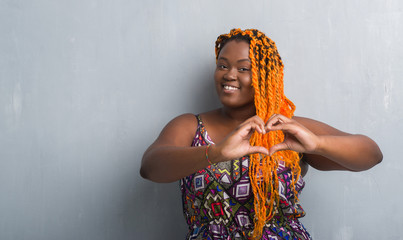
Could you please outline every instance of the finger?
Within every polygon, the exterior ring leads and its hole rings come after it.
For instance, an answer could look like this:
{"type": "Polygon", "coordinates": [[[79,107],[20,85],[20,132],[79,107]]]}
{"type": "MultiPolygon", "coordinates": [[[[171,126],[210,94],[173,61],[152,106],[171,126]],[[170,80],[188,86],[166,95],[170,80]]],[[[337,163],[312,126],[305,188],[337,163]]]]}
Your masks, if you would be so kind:
{"type": "Polygon", "coordinates": [[[253,117],[249,118],[242,123],[241,125],[245,123],[252,122],[263,122],[263,121],[259,116],[255,115],[253,117]]]}
{"type": "Polygon", "coordinates": [[[288,145],[285,143],[283,142],[272,146],[269,150],[269,155],[272,156],[275,152],[284,150],[288,150],[290,149],[288,145]]]}
{"type": "Polygon", "coordinates": [[[268,123],[271,122],[288,122],[292,120],[292,119],[289,118],[283,115],[279,114],[273,114],[273,116],[267,121],[268,123]]]}
{"type": "Polygon", "coordinates": [[[264,130],[265,125],[264,121],[258,116],[256,115],[248,119],[244,122],[241,124],[239,125],[241,126],[246,125],[252,123],[254,123],[260,126],[262,130],[263,128],[264,130]]]}
{"type": "Polygon", "coordinates": [[[264,125],[264,121],[257,115],[254,116],[249,119],[252,119],[257,122],[259,123],[263,123],[264,125]]]}
{"type": "Polygon", "coordinates": [[[264,147],[260,146],[251,146],[250,149],[247,154],[261,153],[262,154],[269,155],[269,150],[264,147]]]}
{"type": "Polygon", "coordinates": [[[259,116],[255,115],[252,119],[253,123],[254,123],[258,126],[259,130],[259,133],[263,134],[267,133],[265,131],[265,124],[264,122],[259,116]]]}
{"type": "Polygon", "coordinates": [[[254,130],[255,130],[262,134],[265,134],[266,131],[265,130],[264,122],[259,118],[262,121],[260,121],[256,119],[251,119],[247,122],[245,122],[239,126],[239,131],[245,131],[251,132],[254,130]]]}
{"type": "Polygon", "coordinates": [[[265,128],[270,131],[275,131],[280,130],[284,132],[287,132],[292,134],[297,132],[299,126],[293,123],[283,123],[279,124],[275,124],[265,128]]]}
{"type": "Polygon", "coordinates": [[[273,114],[271,118],[267,121],[265,125],[266,129],[271,127],[274,126],[279,125],[285,123],[292,122],[292,120],[291,119],[280,114],[273,114]]]}
{"type": "Polygon", "coordinates": [[[268,122],[269,121],[278,115],[280,115],[275,113],[269,118],[268,122]]]}
{"type": "Polygon", "coordinates": [[[256,123],[259,124],[260,127],[262,131],[261,133],[264,134],[266,134],[265,125],[264,121],[258,116],[256,115],[254,119],[255,119],[256,123]]]}

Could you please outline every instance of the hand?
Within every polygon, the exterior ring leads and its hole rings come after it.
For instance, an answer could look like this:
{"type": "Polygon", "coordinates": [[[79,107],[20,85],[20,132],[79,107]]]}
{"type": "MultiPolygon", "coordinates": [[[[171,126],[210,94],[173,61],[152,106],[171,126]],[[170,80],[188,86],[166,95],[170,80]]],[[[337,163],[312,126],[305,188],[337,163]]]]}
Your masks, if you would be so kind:
{"type": "Polygon", "coordinates": [[[272,131],[281,130],[284,134],[284,141],[273,146],[269,150],[269,155],[271,155],[278,151],[285,150],[291,150],[303,153],[314,153],[318,147],[320,140],[318,136],[311,132],[311,131],[295,120],[288,118],[280,114],[274,114],[267,122],[265,126],[265,131],[272,131]]]}
{"type": "Polygon", "coordinates": [[[219,151],[221,156],[220,161],[226,161],[239,158],[249,154],[256,153],[269,154],[269,150],[261,146],[251,146],[249,141],[254,131],[256,131],[262,134],[266,133],[264,121],[258,116],[255,116],[248,119],[240,125],[229,135],[221,142],[213,147],[211,151],[219,151]]]}

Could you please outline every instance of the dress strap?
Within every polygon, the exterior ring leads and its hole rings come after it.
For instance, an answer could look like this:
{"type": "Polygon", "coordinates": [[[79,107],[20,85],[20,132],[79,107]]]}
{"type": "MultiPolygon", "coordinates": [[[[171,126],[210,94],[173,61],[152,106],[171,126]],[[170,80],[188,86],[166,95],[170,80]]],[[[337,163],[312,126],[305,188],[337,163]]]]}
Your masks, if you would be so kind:
{"type": "Polygon", "coordinates": [[[203,124],[202,120],[201,119],[200,114],[196,114],[195,116],[198,122],[198,129],[200,127],[204,127],[203,124]]]}
{"type": "Polygon", "coordinates": [[[206,130],[202,120],[200,114],[196,114],[195,116],[198,122],[197,130],[196,135],[198,135],[202,137],[205,143],[205,145],[210,144],[214,144],[208,134],[206,130]]]}

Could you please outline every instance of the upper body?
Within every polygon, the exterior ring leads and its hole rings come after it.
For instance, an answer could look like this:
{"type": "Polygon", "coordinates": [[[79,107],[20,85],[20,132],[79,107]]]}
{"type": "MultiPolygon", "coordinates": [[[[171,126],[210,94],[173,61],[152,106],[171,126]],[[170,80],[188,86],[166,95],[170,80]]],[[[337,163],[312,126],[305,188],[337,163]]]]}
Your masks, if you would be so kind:
{"type": "MultiPolygon", "coordinates": [[[[214,75],[217,93],[223,106],[218,109],[200,114],[214,144],[209,148],[209,157],[212,162],[220,162],[238,158],[251,153],[271,154],[276,151],[288,149],[303,153],[302,169],[305,173],[309,165],[320,170],[339,170],[360,171],[368,169],[382,161],[382,154],[376,143],[368,137],[363,135],[345,133],[324,123],[307,118],[295,116],[290,119],[280,115],[275,115],[267,123],[256,116],[250,77],[250,62],[244,59],[248,59],[248,44],[244,42],[231,41],[222,49],[214,75]],[[288,136],[286,141],[269,149],[250,145],[248,140],[252,131],[264,132],[282,130],[288,136]]],[[[185,114],[175,118],[167,124],[153,144],[148,148],[144,154],[140,172],[143,177],[156,182],[172,182],[180,179],[208,166],[205,156],[205,149],[191,147],[197,125],[193,114],[185,114]]]]}
{"type": "Polygon", "coordinates": [[[209,147],[203,146],[196,147],[192,146],[199,125],[193,114],[185,114],[175,118],[167,124],[153,144],[144,153],[140,171],[141,176],[155,182],[171,182],[183,179],[209,167],[211,163],[223,163],[257,153],[271,156],[279,151],[288,150],[296,151],[304,156],[299,162],[302,176],[306,173],[309,166],[322,170],[339,170],[360,171],[368,169],[382,161],[382,154],[376,143],[368,137],[363,135],[346,133],[324,123],[307,118],[295,116],[287,117],[279,113],[273,114],[265,121],[257,115],[256,98],[256,85],[252,80],[256,78],[253,71],[255,62],[250,59],[252,46],[254,42],[230,40],[225,43],[217,54],[217,64],[214,76],[216,90],[222,106],[221,108],[200,114],[205,128],[208,132],[211,140],[214,144],[209,147]],[[262,136],[274,131],[282,131],[284,139],[268,148],[251,144],[250,140],[255,131],[262,136]]]}

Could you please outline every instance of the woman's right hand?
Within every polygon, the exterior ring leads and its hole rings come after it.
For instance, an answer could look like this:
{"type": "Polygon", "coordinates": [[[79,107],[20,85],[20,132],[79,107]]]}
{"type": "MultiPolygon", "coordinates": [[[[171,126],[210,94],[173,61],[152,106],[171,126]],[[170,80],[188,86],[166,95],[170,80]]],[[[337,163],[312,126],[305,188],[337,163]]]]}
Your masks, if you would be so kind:
{"type": "Polygon", "coordinates": [[[215,145],[211,145],[209,152],[209,156],[212,162],[220,162],[240,158],[246,155],[254,153],[269,154],[269,150],[261,146],[250,146],[250,139],[255,130],[256,131],[262,134],[266,133],[264,121],[256,115],[248,119],[237,127],[234,131],[229,134],[223,141],[215,145]]]}
{"type": "Polygon", "coordinates": [[[251,117],[241,124],[220,142],[206,149],[206,146],[198,147],[191,147],[191,146],[197,126],[194,115],[190,114],[184,114],[172,120],[162,131],[160,135],[150,147],[146,151],[143,156],[140,174],[145,178],[157,182],[172,182],[180,179],[208,166],[209,162],[206,160],[205,151],[208,150],[208,156],[210,161],[214,163],[236,159],[252,153],[256,153],[269,154],[268,149],[260,146],[251,146],[249,141],[254,131],[265,134],[265,123],[257,116],[251,117]]]}

